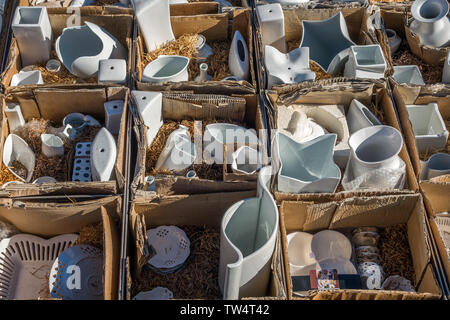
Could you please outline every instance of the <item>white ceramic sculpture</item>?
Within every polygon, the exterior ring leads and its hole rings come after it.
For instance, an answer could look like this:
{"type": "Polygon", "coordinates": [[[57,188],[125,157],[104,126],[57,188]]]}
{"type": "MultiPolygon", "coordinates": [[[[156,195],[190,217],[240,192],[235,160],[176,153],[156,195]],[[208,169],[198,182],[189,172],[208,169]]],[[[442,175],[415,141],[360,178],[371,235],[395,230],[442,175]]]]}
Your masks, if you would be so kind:
{"type": "Polygon", "coordinates": [[[198,76],[195,79],[196,82],[204,81],[208,81],[211,80],[212,76],[208,75],[207,71],[208,69],[208,65],[205,63],[201,63],[200,66],[200,72],[198,76]]]}
{"type": "Polygon", "coordinates": [[[228,145],[226,157],[227,163],[232,163],[233,159],[232,154],[235,149],[234,146],[238,148],[244,145],[248,145],[254,148],[258,146],[260,142],[254,129],[246,129],[237,125],[222,123],[215,123],[206,125],[204,135],[204,151],[203,155],[206,163],[211,163],[224,164],[224,144],[228,145]]]}
{"type": "Polygon", "coordinates": [[[173,292],[168,289],[164,287],[157,287],[149,291],[141,292],[139,292],[135,297],[134,295],[133,300],[169,300],[173,298],[173,292]]]}
{"type": "Polygon", "coordinates": [[[143,35],[148,53],[158,48],[167,42],[175,40],[171,24],[169,2],[168,0],[131,0],[132,3],[140,31],[143,35]]]}
{"type": "Polygon", "coordinates": [[[271,167],[263,167],[258,176],[258,197],[241,200],[230,207],[223,216],[221,226],[219,277],[219,286],[224,299],[238,299],[244,297],[256,297],[265,295],[268,287],[270,276],[270,268],[278,230],[278,209],[269,189],[271,174],[271,167]]]}
{"type": "Polygon", "coordinates": [[[137,107],[137,110],[142,120],[147,128],[147,132],[146,136],[147,142],[147,146],[150,146],[157,134],[163,123],[162,112],[162,92],[149,92],[132,90],[131,94],[137,107]]]}
{"type": "Polygon", "coordinates": [[[188,81],[188,67],[190,59],[186,57],[182,56],[170,55],[159,55],[158,58],[150,62],[144,69],[142,75],[142,81],[145,82],[163,83],[168,82],[173,82],[188,81]]]}
{"type": "Polygon", "coordinates": [[[353,99],[349,107],[347,114],[347,122],[349,130],[351,134],[363,128],[377,125],[381,125],[381,123],[378,119],[367,107],[357,100],[353,99]]]}
{"type": "Polygon", "coordinates": [[[446,60],[445,58],[444,64],[442,78],[442,82],[448,84],[450,84],[450,49],[447,53],[446,60]]]}
{"type": "Polygon", "coordinates": [[[36,184],[52,183],[56,183],[58,181],[54,178],[49,176],[43,176],[36,179],[31,183],[36,184]]]}
{"type": "Polygon", "coordinates": [[[444,153],[436,153],[431,156],[426,163],[425,169],[423,175],[426,181],[438,176],[450,174],[450,154],[444,153]]]}
{"type": "Polygon", "coordinates": [[[313,82],[315,80],[316,74],[309,69],[309,48],[306,47],[302,48],[297,48],[286,54],[282,53],[272,46],[265,46],[265,64],[267,72],[267,88],[269,89],[274,85],[287,83],[288,84],[312,80],[313,82]]]}
{"type": "Polygon", "coordinates": [[[61,63],[59,60],[55,59],[51,59],[47,61],[46,66],[46,70],[50,72],[55,73],[59,72],[61,68],[61,63]]]}
{"type": "Polygon", "coordinates": [[[345,65],[344,76],[348,78],[364,78],[379,79],[384,77],[384,74],[387,68],[386,60],[385,59],[380,45],[365,45],[361,46],[351,46],[349,58],[345,65]]]}
{"type": "Polygon", "coordinates": [[[284,14],[280,3],[274,3],[272,4],[262,5],[256,6],[256,13],[260,29],[261,35],[262,44],[262,48],[264,48],[268,45],[273,47],[285,54],[287,50],[285,38],[284,21],[284,14]]]}
{"type": "Polygon", "coordinates": [[[287,125],[287,128],[283,131],[287,131],[295,141],[302,143],[312,140],[326,133],[324,129],[318,124],[313,121],[307,117],[306,113],[302,111],[294,111],[287,125]]]}
{"type": "Polygon", "coordinates": [[[155,168],[157,170],[171,170],[177,172],[179,172],[191,166],[196,157],[196,149],[194,144],[193,144],[187,127],[180,125],[179,128],[172,132],[167,139],[164,148],[158,158],[155,168]]]}
{"type": "Polygon", "coordinates": [[[106,82],[106,83],[110,82],[120,84],[125,84],[127,79],[126,60],[122,59],[107,59],[105,60],[100,60],[99,63],[98,82],[101,83],[106,82]]]}
{"type": "Polygon", "coordinates": [[[317,21],[302,20],[302,40],[299,47],[310,47],[310,59],[316,62],[322,69],[328,73],[335,74],[339,72],[349,53],[348,50],[351,46],[355,44],[350,38],[344,17],[340,11],[329,19],[317,21]]]}
{"type": "Polygon", "coordinates": [[[390,46],[391,55],[395,53],[399,48],[401,44],[402,40],[395,31],[396,30],[390,29],[386,29],[385,31],[388,38],[389,48],[390,46]]]}
{"type": "MultiPolygon", "coordinates": [[[[393,172],[401,167],[402,161],[398,156],[403,145],[403,141],[401,133],[396,129],[392,127],[383,125],[377,125],[363,128],[352,134],[349,140],[349,144],[351,149],[351,155],[349,161],[350,165],[348,165],[346,170],[350,170],[355,178],[362,176],[369,175],[375,171],[382,172],[383,169],[387,172],[393,172]]],[[[389,178],[381,173],[375,176],[371,176],[366,183],[374,187],[381,186],[389,178]]],[[[390,175],[395,176],[391,173],[390,175]]]]}
{"type": "Polygon", "coordinates": [[[332,230],[324,230],[319,232],[314,235],[311,241],[311,251],[315,259],[319,262],[326,259],[341,258],[349,260],[351,258],[352,250],[352,246],[350,240],[346,236],[339,232],[332,230]]]}
{"type": "Polygon", "coordinates": [[[235,151],[232,156],[233,156],[232,168],[233,172],[237,173],[246,174],[254,174],[257,170],[261,168],[262,164],[262,154],[258,150],[251,148],[247,146],[242,146],[235,151]]]}
{"type": "Polygon", "coordinates": [[[64,154],[64,145],[63,140],[59,137],[55,135],[51,134],[41,134],[41,149],[43,154],[47,157],[63,156],[64,154]]]}
{"type": "Polygon", "coordinates": [[[20,105],[15,103],[7,103],[6,106],[5,110],[5,114],[7,118],[8,121],[9,131],[12,132],[17,128],[24,125],[26,123],[24,119],[22,114],[20,105]]]}
{"type": "Polygon", "coordinates": [[[16,86],[31,85],[44,84],[42,76],[40,70],[34,70],[30,71],[21,71],[13,76],[11,80],[10,86],[16,86]]]}
{"type": "Polygon", "coordinates": [[[411,124],[416,138],[416,143],[419,153],[435,150],[443,149],[446,145],[449,133],[446,128],[444,121],[440,113],[437,103],[431,103],[427,105],[408,105],[406,106],[411,124]]]}
{"type": "Polygon", "coordinates": [[[405,84],[425,85],[422,75],[417,65],[406,65],[402,66],[394,66],[394,73],[392,77],[400,84],[404,83],[405,84]]]}
{"type": "Polygon", "coordinates": [[[109,181],[114,175],[114,168],[117,154],[117,150],[116,143],[113,136],[107,129],[103,127],[98,132],[93,141],[90,152],[91,156],[91,167],[92,177],[93,181],[109,181]]]}
{"type": "Polygon", "coordinates": [[[417,34],[420,40],[421,44],[433,47],[444,47],[450,45],[450,23],[448,15],[449,11],[449,4],[447,0],[415,0],[411,7],[411,13],[413,17],[413,20],[410,25],[410,30],[416,34],[417,34]]]}
{"type": "Polygon", "coordinates": [[[14,134],[9,134],[7,138],[4,143],[3,154],[3,164],[17,177],[21,180],[25,182],[30,182],[35,168],[35,154],[24,140],[18,136],[14,134]],[[26,175],[22,176],[15,172],[12,168],[15,161],[19,162],[26,170],[26,175]]]}
{"type": "Polygon", "coordinates": [[[124,107],[124,100],[111,100],[113,101],[108,101],[104,103],[105,115],[105,126],[108,130],[108,131],[114,135],[119,135],[121,121],[124,107]]]}
{"type": "Polygon", "coordinates": [[[240,32],[236,30],[233,37],[230,48],[228,62],[230,71],[233,75],[238,77],[244,80],[248,80],[249,70],[249,53],[247,45],[245,40],[240,32]]]}
{"type": "Polygon", "coordinates": [[[333,161],[333,151],[337,136],[336,134],[326,134],[305,143],[298,143],[281,132],[277,132],[273,140],[272,145],[273,167],[278,179],[278,191],[289,193],[333,193],[336,189],[339,183],[341,176],[341,172],[339,168],[333,161]]]}
{"type": "Polygon", "coordinates": [[[56,40],[55,47],[58,58],[62,62],[69,72],[81,78],[87,78],[96,75],[99,69],[99,61],[107,59],[127,59],[127,52],[120,42],[104,29],[90,22],[86,21],[84,26],[80,26],[70,27],[63,29],[61,36],[56,40]]]}
{"type": "Polygon", "coordinates": [[[18,44],[22,66],[26,66],[36,64],[43,63],[50,59],[51,46],[53,38],[52,30],[47,12],[47,8],[43,7],[23,7],[19,6],[16,9],[12,23],[12,30],[18,44]]]}
{"type": "MultiPolygon", "coordinates": [[[[73,166],[72,177],[72,181],[79,182],[88,182],[92,181],[91,165],[90,158],[79,158],[77,156],[74,160],[73,166]]],[[[90,145],[85,147],[85,149],[90,150],[90,145]]],[[[77,153],[79,150],[79,144],[77,144],[77,153]]]]}

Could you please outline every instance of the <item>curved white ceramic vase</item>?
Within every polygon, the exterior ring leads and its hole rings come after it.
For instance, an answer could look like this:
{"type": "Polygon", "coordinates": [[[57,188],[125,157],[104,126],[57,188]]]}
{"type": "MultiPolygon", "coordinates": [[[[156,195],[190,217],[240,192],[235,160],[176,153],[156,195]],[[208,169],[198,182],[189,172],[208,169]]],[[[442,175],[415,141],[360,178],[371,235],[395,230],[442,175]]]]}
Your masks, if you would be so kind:
{"type": "Polygon", "coordinates": [[[248,80],[249,70],[249,54],[247,45],[241,33],[237,30],[236,30],[231,43],[229,54],[229,58],[228,60],[230,72],[235,76],[240,78],[244,80],[248,80]]]}
{"type": "Polygon", "coordinates": [[[206,125],[204,135],[204,158],[207,163],[212,163],[223,164],[224,158],[224,144],[230,145],[229,146],[226,157],[227,163],[231,164],[233,160],[232,154],[234,150],[234,144],[236,144],[238,149],[240,146],[247,145],[254,147],[258,146],[260,142],[254,129],[247,129],[237,125],[225,123],[215,123],[206,125]]]}
{"type": "Polygon", "coordinates": [[[417,34],[420,40],[421,44],[436,47],[444,47],[450,44],[450,22],[447,16],[449,12],[449,4],[447,0],[415,0],[411,7],[411,13],[414,19],[410,25],[410,30],[416,34],[417,34]]]}
{"type": "Polygon", "coordinates": [[[348,49],[355,44],[350,38],[344,17],[340,11],[329,19],[314,21],[302,20],[302,40],[299,47],[310,47],[310,59],[315,61],[325,72],[335,74],[340,70],[348,55],[348,49]]]}
{"type": "Polygon", "coordinates": [[[442,82],[448,84],[450,84],[450,49],[447,53],[446,60],[445,58],[444,64],[442,78],[442,82]]]}
{"type": "Polygon", "coordinates": [[[196,82],[207,81],[211,80],[212,76],[211,76],[207,73],[208,67],[209,66],[205,63],[201,63],[200,66],[200,72],[198,76],[194,79],[196,82]]]}
{"type": "Polygon", "coordinates": [[[258,176],[258,197],[245,199],[234,204],[227,210],[222,219],[221,228],[219,275],[219,286],[225,300],[238,299],[244,297],[257,297],[266,295],[270,277],[270,268],[278,231],[278,209],[269,189],[271,177],[271,167],[263,167],[258,176]]]}
{"type": "Polygon", "coordinates": [[[274,47],[267,45],[265,47],[265,64],[267,72],[267,88],[271,88],[273,85],[280,84],[286,84],[303,82],[304,81],[315,80],[316,74],[309,69],[309,47],[297,48],[286,54],[281,52],[274,47]]]}
{"type": "Polygon", "coordinates": [[[389,48],[390,46],[391,55],[393,54],[397,51],[400,46],[402,40],[401,39],[393,29],[386,29],[385,31],[388,38],[389,48]]]}
{"type": "Polygon", "coordinates": [[[99,130],[92,143],[90,152],[91,156],[91,163],[92,181],[109,181],[113,176],[114,165],[115,165],[117,153],[116,143],[113,136],[107,129],[103,127],[99,130]]]}
{"type": "Polygon", "coordinates": [[[140,30],[144,38],[147,49],[150,52],[158,48],[165,43],[176,39],[175,38],[172,29],[170,17],[169,0],[131,0],[140,30]]]}
{"type": "Polygon", "coordinates": [[[59,136],[52,134],[41,134],[41,146],[42,152],[46,157],[63,156],[64,154],[64,145],[63,141],[59,136]]]}
{"type": "Polygon", "coordinates": [[[172,132],[167,139],[164,148],[158,158],[155,168],[157,170],[169,170],[177,172],[181,171],[191,166],[196,157],[196,150],[195,146],[192,142],[187,127],[180,125],[179,128],[172,132]]]}
{"type": "Polygon", "coordinates": [[[417,65],[404,65],[400,66],[394,66],[394,73],[392,76],[396,82],[397,81],[400,84],[404,83],[406,84],[425,85],[422,75],[417,65]]]}
{"type": "Polygon", "coordinates": [[[335,192],[341,177],[341,172],[339,168],[335,163],[333,159],[333,151],[337,136],[336,134],[326,134],[318,137],[305,143],[298,143],[283,133],[277,132],[274,137],[272,145],[273,165],[278,175],[278,189],[280,192],[293,193],[331,193],[335,192]]]}
{"type": "Polygon", "coordinates": [[[183,56],[169,55],[160,55],[158,58],[150,62],[144,69],[142,75],[142,81],[145,82],[159,83],[172,82],[188,81],[188,67],[190,60],[189,58],[183,56]]]}
{"type": "Polygon", "coordinates": [[[58,58],[71,73],[81,78],[87,78],[96,75],[99,69],[99,61],[107,59],[126,59],[127,52],[119,41],[102,28],[90,22],[85,22],[84,26],[69,27],[64,29],[60,37],[56,40],[55,47],[58,58]]]}
{"type": "Polygon", "coordinates": [[[22,181],[26,182],[30,182],[35,168],[35,155],[33,151],[23,139],[18,136],[14,134],[9,134],[4,144],[3,153],[3,163],[10,171],[12,173],[22,181]],[[27,169],[27,177],[22,177],[18,175],[12,170],[10,168],[15,160],[19,162],[27,169]]]}
{"type": "Polygon", "coordinates": [[[394,170],[399,168],[401,159],[398,156],[403,145],[403,139],[401,133],[396,129],[390,126],[382,125],[378,125],[360,129],[350,136],[349,145],[351,149],[352,167],[351,169],[354,177],[361,176],[373,170],[382,169],[394,170]]]}
{"type": "Polygon", "coordinates": [[[347,122],[349,130],[351,134],[363,128],[377,125],[381,125],[381,123],[378,119],[367,107],[357,100],[353,99],[349,107],[347,114],[347,122]]]}

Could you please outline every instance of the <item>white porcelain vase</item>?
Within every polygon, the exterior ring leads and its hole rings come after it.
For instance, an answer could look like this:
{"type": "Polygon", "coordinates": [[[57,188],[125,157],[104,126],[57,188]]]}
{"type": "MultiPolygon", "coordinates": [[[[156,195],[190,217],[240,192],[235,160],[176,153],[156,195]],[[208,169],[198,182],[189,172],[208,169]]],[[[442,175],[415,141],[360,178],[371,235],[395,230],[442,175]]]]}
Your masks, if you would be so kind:
{"type": "Polygon", "coordinates": [[[3,163],[10,171],[12,173],[22,181],[26,182],[30,182],[35,168],[35,155],[33,151],[23,139],[18,136],[14,134],[9,134],[4,144],[3,151],[3,163]],[[26,176],[22,176],[18,174],[13,170],[11,168],[15,160],[20,163],[27,169],[26,176]]]}
{"type": "Polygon", "coordinates": [[[169,55],[160,55],[158,58],[150,62],[144,69],[142,75],[142,81],[145,82],[160,83],[173,82],[188,81],[188,68],[190,60],[189,58],[183,56],[169,55]]]}
{"type": "Polygon", "coordinates": [[[244,297],[257,297],[266,295],[270,277],[270,269],[278,231],[278,210],[275,202],[269,190],[271,175],[271,167],[263,167],[258,176],[258,197],[241,200],[230,207],[223,216],[221,226],[219,274],[219,286],[225,300],[234,300],[244,297]]]}
{"type": "Polygon", "coordinates": [[[229,65],[229,69],[232,74],[244,80],[248,80],[250,63],[249,54],[248,48],[245,40],[240,32],[236,30],[233,37],[230,48],[228,61],[229,65]]]}

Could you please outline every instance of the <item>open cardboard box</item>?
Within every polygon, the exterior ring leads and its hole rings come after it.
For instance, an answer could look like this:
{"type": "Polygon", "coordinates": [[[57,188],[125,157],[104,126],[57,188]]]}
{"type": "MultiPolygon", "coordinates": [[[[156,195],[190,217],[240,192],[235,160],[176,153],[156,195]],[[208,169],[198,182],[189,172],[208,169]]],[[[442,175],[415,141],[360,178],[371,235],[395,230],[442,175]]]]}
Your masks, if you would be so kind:
{"type": "MultiPolygon", "coordinates": [[[[35,118],[41,118],[55,122],[58,126],[62,125],[62,120],[67,114],[77,112],[89,114],[98,120],[104,126],[105,111],[104,106],[105,101],[124,100],[124,108],[121,121],[119,134],[116,139],[117,155],[115,166],[115,180],[104,182],[71,182],[72,172],[70,171],[70,179],[66,182],[49,183],[37,185],[30,183],[15,185],[10,185],[0,191],[0,197],[11,197],[37,195],[99,195],[117,194],[124,188],[125,180],[125,158],[126,130],[128,111],[128,103],[129,89],[122,87],[94,88],[90,87],[86,88],[77,87],[77,90],[71,86],[65,89],[61,86],[57,88],[43,88],[25,89],[11,93],[7,92],[2,98],[2,111],[3,117],[0,157],[2,156],[4,143],[9,133],[9,128],[4,111],[8,102],[15,102],[20,104],[25,122],[35,118]]],[[[73,164],[68,164],[71,170],[73,164]]]]}
{"type": "MultiPolygon", "coordinates": [[[[144,180],[147,171],[146,164],[146,153],[147,147],[146,134],[147,128],[139,118],[135,117],[134,130],[138,140],[138,153],[136,163],[136,173],[131,188],[136,196],[152,200],[158,199],[160,206],[179,201],[190,201],[197,205],[202,197],[209,198],[215,193],[225,192],[236,195],[236,201],[256,189],[256,180],[250,181],[243,179],[237,179],[236,174],[225,181],[217,181],[205,179],[190,179],[183,176],[169,175],[155,176],[156,191],[145,191],[144,186],[144,180]]],[[[264,124],[259,106],[258,96],[252,94],[235,97],[244,99],[245,105],[231,107],[218,102],[222,96],[212,95],[197,95],[178,93],[163,93],[162,116],[164,120],[200,120],[214,119],[220,122],[226,122],[232,120],[245,123],[247,127],[255,129],[261,142],[259,150],[262,154],[263,166],[268,163],[266,146],[267,138],[264,124]],[[169,96],[176,99],[176,101],[170,101],[169,96]],[[194,100],[202,98],[203,102],[194,100]]]]}
{"type": "Polygon", "coordinates": [[[10,25],[10,21],[12,17],[14,5],[13,1],[2,1],[4,4],[3,12],[1,16],[2,21],[0,24],[0,51],[1,55],[0,62],[0,72],[2,72],[3,64],[7,62],[5,61],[7,57],[6,51],[8,50],[9,41],[10,34],[8,34],[8,30],[10,25]]]}
{"type": "Polygon", "coordinates": [[[196,93],[206,93],[229,94],[233,93],[240,94],[256,93],[256,78],[254,68],[252,25],[251,9],[236,9],[228,13],[219,13],[217,3],[205,3],[201,2],[196,4],[195,11],[191,4],[171,5],[171,24],[175,38],[179,38],[182,35],[195,33],[204,35],[208,43],[216,41],[231,41],[235,31],[239,30],[246,42],[249,52],[249,63],[250,67],[249,78],[247,81],[210,81],[199,83],[194,81],[170,82],[163,84],[141,82],[141,78],[143,70],[142,65],[143,56],[146,51],[145,43],[143,38],[138,30],[133,46],[134,51],[135,65],[134,76],[137,89],[145,91],[192,91],[196,93]]]}
{"type": "MultiPolygon", "coordinates": [[[[112,196],[99,199],[74,202],[69,199],[62,201],[53,201],[43,198],[39,200],[22,200],[0,199],[0,219],[12,224],[22,232],[45,238],[50,238],[59,235],[71,233],[79,233],[82,227],[92,224],[102,222],[103,228],[103,250],[104,268],[103,283],[105,300],[113,300],[117,299],[118,291],[118,281],[120,237],[120,216],[122,203],[120,196],[112,196]]],[[[49,297],[43,297],[45,300],[49,297]]]]}
{"type": "MultiPolygon", "coordinates": [[[[444,120],[450,120],[450,85],[439,84],[441,85],[425,86],[407,86],[399,85],[394,87],[393,94],[396,104],[400,121],[403,131],[404,139],[408,149],[409,154],[416,177],[419,179],[422,168],[422,164],[417,149],[415,136],[409,118],[406,106],[415,104],[420,105],[425,105],[434,102],[438,104],[438,108],[444,120]]],[[[450,185],[450,175],[436,177],[428,181],[419,181],[422,188],[425,193],[427,189],[422,187],[423,185],[448,186],[450,185]]],[[[448,196],[446,200],[450,203],[448,196]]]]}
{"type": "MultiPolygon", "coordinates": [[[[76,10],[73,8],[48,8],[47,10],[50,22],[52,27],[53,37],[52,49],[54,49],[56,39],[61,35],[63,29],[67,27],[67,23],[77,23],[77,12],[80,11],[80,26],[84,25],[85,21],[91,22],[103,28],[113,35],[128,51],[127,64],[127,72],[130,76],[132,51],[133,17],[131,9],[121,9],[110,7],[83,7],[76,10]]],[[[4,88],[11,88],[11,90],[21,90],[21,87],[49,87],[68,86],[56,83],[28,86],[10,87],[11,80],[14,74],[18,73],[23,67],[21,61],[19,49],[16,41],[13,37],[9,51],[8,63],[1,77],[1,83],[4,88]]],[[[96,83],[83,83],[71,84],[75,87],[79,86],[84,87],[89,86],[96,87],[100,86],[96,83]]],[[[60,68],[64,68],[63,64],[60,68]]],[[[103,88],[106,85],[102,84],[103,88]]]]}
{"type": "Polygon", "coordinates": [[[425,205],[430,216],[430,227],[433,234],[444,270],[447,281],[447,287],[450,283],[450,244],[449,240],[450,228],[450,202],[449,198],[450,190],[450,182],[442,184],[427,181],[420,184],[424,194],[425,205]]]}
{"type": "MultiPolygon", "coordinates": [[[[194,195],[190,197],[197,198],[197,202],[185,201],[173,202],[169,206],[162,208],[155,203],[149,202],[141,198],[136,198],[133,202],[130,209],[130,230],[133,241],[131,246],[130,255],[130,259],[131,263],[128,269],[128,281],[127,285],[128,299],[132,298],[132,280],[139,281],[142,269],[149,259],[149,250],[146,230],[152,228],[164,225],[187,226],[207,226],[216,228],[219,233],[222,218],[227,209],[233,204],[238,201],[233,195],[233,193],[224,193],[212,194],[207,197],[194,195]]],[[[267,295],[274,299],[286,299],[287,295],[283,261],[281,254],[281,247],[280,234],[278,234],[277,240],[271,266],[271,275],[267,295]]],[[[256,192],[247,192],[246,197],[254,197],[256,192]]],[[[182,297],[174,295],[174,299],[188,299],[192,297],[182,297]]],[[[192,249],[192,239],[191,241],[191,251],[192,249]]],[[[189,263],[191,258],[186,261],[189,263]]],[[[186,281],[192,281],[187,278],[186,281]]],[[[217,264],[217,271],[219,267],[217,264]]]]}
{"type": "MultiPolygon", "coordinates": [[[[333,104],[339,104],[343,105],[346,114],[352,100],[355,99],[362,103],[370,109],[376,108],[383,116],[382,123],[393,127],[400,131],[400,127],[396,115],[393,104],[383,81],[354,80],[350,81],[343,79],[333,79],[329,80],[324,80],[313,83],[305,83],[281,87],[275,91],[265,91],[270,105],[268,111],[272,110],[273,115],[271,119],[271,129],[277,128],[276,118],[278,120],[277,105],[283,105],[288,106],[294,104],[316,104],[320,105],[333,104]]],[[[400,190],[398,189],[391,190],[375,189],[356,191],[344,191],[333,193],[314,193],[292,194],[277,191],[277,184],[273,186],[274,197],[278,201],[287,200],[325,202],[354,197],[365,197],[383,195],[390,195],[395,198],[394,194],[409,194],[418,192],[419,187],[409,158],[405,142],[399,154],[399,155],[406,165],[406,180],[405,189],[400,190]]]]}
{"type": "MultiPolygon", "coordinates": [[[[357,45],[363,45],[376,44],[376,39],[370,36],[367,27],[367,21],[370,13],[367,8],[359,7],[354,8],[350,7],[330,6],[330,8],[306,9],[302,7],[287,7],[283,7],[285,38],[286,42],[295,42],[301,44],[302,31],[302,20],[324,20],[331,17],[340,11],[343,15],[346,22],[350,37],[357,45]]],[[[255,33],[256,43],[256,54],[259,59],[258,67],[259,66],[258,74],[262,81],[265,88],[266,85],[266,73],[264,61],[264,49],[262,46],[261,29],[257,26],[259,32],[255,33]]],[[[288,85],[277,85],[276,87],[290,86],[288,85]]],[[[256,20],[256,25],[259,23],[256,20]]]]}
{"type": "Polygon", "coordinates": [[[420,194],[406,194],[394,196],[376,196],[361,198],[352,198],[318,204],[307,201],[283,201],[280,208],[280,222],[288,288],[289,297],[296,299],[293,295],[292,281],[290,275],[289,263],[287,251],[287,234],[296,231],[301,231],[313,233],[327,229],[341,231],[366,226],[384,227],[407,224],[407,234],[415,275],[414,283],[417,293],[381,290],[338,290],[310,292],[309,299],[318,300],[359,300],[416,299],[438,299],[441,295],[441,290],[436,280],[435,273],[435,267],[431,262],[428,234],[425,222],[426,214],[420,194]]]}

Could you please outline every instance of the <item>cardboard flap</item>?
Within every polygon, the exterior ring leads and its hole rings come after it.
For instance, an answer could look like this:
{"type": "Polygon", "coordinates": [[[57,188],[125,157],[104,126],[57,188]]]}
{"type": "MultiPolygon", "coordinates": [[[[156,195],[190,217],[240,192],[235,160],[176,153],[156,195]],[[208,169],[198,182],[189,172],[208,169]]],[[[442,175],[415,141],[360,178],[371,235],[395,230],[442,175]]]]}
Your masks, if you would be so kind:
{"type": "Polygon", "coordinates": [[[104,265],[109,267],[105,268],[104,281],[104,300],[117,300],[118,290],[118,279],[120,255],[120,238],[117,224],[119,220],[113,219],[113,216],[117,214],[117,212],[113,212],[109,213],[105,207],[101,207],[101,212],[104,229],[104,265]]]}
{"type": "Polygon", "coordinates": [[[317,204],[310,202],[305,202],[283,201],[281,205],[280,213],[283,215],[283,219],[287,232],[300,230],[305,231],[314,231],[328,228],[329,224],[337,207],[337,203],[333,202],[317,204]]]}
{"type": "Polygon", "coordinates": [[[450,212],[450,182],[441,182],[421,181],[420,186],[428,200],[429,200],[432,207],[433,212],[430,214],[438,214],[444,212],[450,212]]]}
{"type": "Polygon", "coordinates": [[[201,15],[187,16],[171,16],[171,22],[172,28],[175,38],[179,38],[181,35],[186,34],[195,33],[204,35],[208,41],[226,40],[228,37],[228,14],[224,13],[220,14],[201,15]]]}
{"type": "Polygon", "coordinates": [[[243,98],[224,96],[212,95],[178,94],[163,94],[163,118],[175,120],[192,119],[200,120],[203,119],[228,119],[236,121],[243,121],[246,107],[246,100],[243,98]]]}
{"type": "Polygon", "coordinates": [[[432,300],[439,299],[441,294],[437,295],[430,293],[413,293],[401,291],[370,290],[331,290],[327,291],[316,291],[313,293],[312,300],[432,300]]]}
{"type": "Polygon", "coordinates": [[[214,2],[209,1],[207,2],[192,2],[188,3],[170,4],[170,16],[189,16],[205,14],[216,14],[220,13],[219,10],[219,2],[214,2]]]}
{"type": "Polygon", "coordinates": [[[157,194],[162,195],[187,194],[193,195],[194,194],[200,194],[220,192],[228,192],[243,191],[256,190],[256,181],[241,181],[237,182],[227,181],[217,181],[202,179],[189,179],[189,178],[173,176],[174,177],[156,178],[155,182],[157,194]]]}

